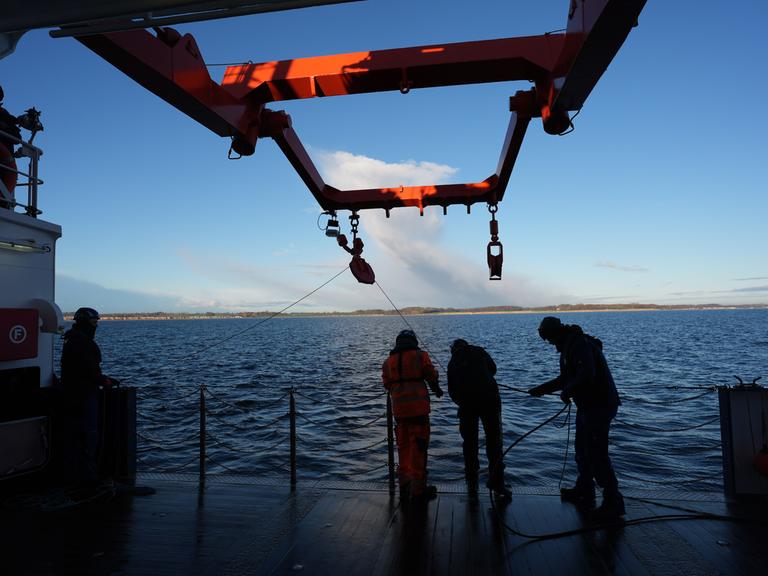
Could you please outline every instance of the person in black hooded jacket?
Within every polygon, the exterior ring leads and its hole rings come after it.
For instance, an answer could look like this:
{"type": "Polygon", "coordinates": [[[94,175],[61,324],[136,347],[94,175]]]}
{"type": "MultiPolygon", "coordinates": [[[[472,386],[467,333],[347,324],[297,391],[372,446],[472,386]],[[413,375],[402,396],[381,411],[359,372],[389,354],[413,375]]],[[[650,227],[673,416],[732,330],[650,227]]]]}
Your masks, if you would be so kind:
{"type": "Polygon", "coordinates": [[[468,344],[467,340],[457,339],[451,345],[451,359],[448,366],[447,377],[449,395],[458,407],[458,415],[465,467],[465,475],[468,492],[473,495],[477,494],[479,465],[478,452],[478,428],[481,421],[486,439],[486,454],[488,461],[488,479],[487,486],[499,496],[508,499],[511,495],[504,482],[504,468],[502,448],[501,401],[495,376],[497,369],[496,364],[484,348],[468,344]]]}
{"type": "Polygon", "coordinates": [[[575,487],[561,488],[561,495],[564,500],[580,504],[593,505],[595,498],[595,481],[603,490],[603,503],[595,512],[596,519],[608,520],[625,514],[624,501],[618,487],[618,482],[608,452],[608,444],[610,424],[617,412],[620,400],[613,378],[602,350],[602,341],[584,333],[579,325],[564,325],[557,317],[544,317],[539,328],[539,336],[555,347],[560,354],[560,374],[555,378],[528,391],[533,396],[537,397],[559,390],[562,402],[569,403],[573,399],[577,407],[576,423],[575,452],[578,474],[575,487]]]}
{"type": "Polygon", "coordinates": [[[86,483],[96,483],[99,479],[97,458],[100,434],[99,425],[99,401],[98,392],[100,387],[112,385],[113,381],[102,374],[101,367],[102,358],[100,349],[94,338],[99,318],[98,312],[91,308],[81,308],[76,311],[72,328],[65,333],[61,359],[61,385],[72,423],[73,431],[76,436],[75,459],[74,470],[79,480],[86,483]]]}

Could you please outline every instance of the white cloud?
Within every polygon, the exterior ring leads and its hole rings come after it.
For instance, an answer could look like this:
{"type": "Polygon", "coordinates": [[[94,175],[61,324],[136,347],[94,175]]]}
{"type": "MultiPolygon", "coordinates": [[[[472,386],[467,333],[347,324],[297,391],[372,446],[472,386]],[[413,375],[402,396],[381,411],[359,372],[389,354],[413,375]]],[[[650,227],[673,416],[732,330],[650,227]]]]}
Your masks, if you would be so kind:
{"type": "MultiPolygon", "coordinates": [[[[436,210],[427,210],[422,217],[415,208],[392,210],[390,219],[380,210],[364,212],[361,217],[362,238],[368,244],[362,256],[375,254],[375,259],[367,258],[377,275],[377,280],[399,306],[477,307],[498,304],[506,304],[527,306],[546,303],[555,295],[534,285],[529,279],[506,271],[501,282],[489,282],[484,253],[472,258],[444,248],[442,241],[444,222],[436,210]]],[[[459,171],[449,166],[415,161],[392,163],[344,152],[321,154],[320,163],[327,181],[340,189],[439,184],[459,171]]]]}
{"type": "Polygon", "coordinates": [[[428,185],[442,182],[457,173],[458,169],[445,165],[429,162],[409,160],[397,163],[389,163],[376,159],[343,151],[319,153],[318,161],[322,168],[326,180],[330,185],[344,189],[363,189],[373,187],[391,187],[417,185],[428,185]]]}
{"type": "MultiPolygon", "coordinates": [[[[397,306],[478,307],[493,305],[512,305],[529,306],[568,301],[569,297],[538,286],[528,278],[515,274],[508,263],[501,282],[489,282],[485,260],[484,239],[469,254],[446,246],[445,221],[436,209],[427,210],[422,218],[416,208],[394,209],[388,219],[381,210],[364,211],[361,216],[361,233],[366,246],[363,255],[373,268],[378,282],[397,306]]],[[[281,267],[256,266],[231,256],[185,249],[177,249],[176,256],[198,280],[178,287],[173,294],[119,293],[93,284],[105,311],[143,311],[152,310],[223,311],[264,310],[277,311],[308,295],[346,267],[350,257],[335,245],[327,253],[329,257],[320,261],[302,260],[300,247],[289,245],[284,250],[281,267]]],[[[321,154],[323,173],[328,182],[343,189],[442,183],[458,172],[454,167],[427,162],[410,161],[393,163],[343,152],[321,154]]],[[[357,283],[348,271],[325,287],[321,288],[293,307],[290,311],[351,311],[361,309],[390,309],[391,305],[377,287],[357,283]]]]}

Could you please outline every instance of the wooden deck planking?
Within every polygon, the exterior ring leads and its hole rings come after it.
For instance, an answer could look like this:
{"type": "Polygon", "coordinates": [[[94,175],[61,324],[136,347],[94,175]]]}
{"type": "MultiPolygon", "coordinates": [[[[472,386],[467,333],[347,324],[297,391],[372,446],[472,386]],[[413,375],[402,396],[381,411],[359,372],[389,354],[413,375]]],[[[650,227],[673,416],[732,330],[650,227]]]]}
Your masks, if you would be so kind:
{"type": "MultiPolygon", "coordinates": [[[[588,520],[577,508],[552,495],[516,495],[511,503],[493,510],[486,492],[476,502],[461,493],[443,493],[424,507],[405,510],[383,490],[340,490],[306,487],[291,495],[286,487],[227,484],[208,485],[201,497],[194,483],[164,480],[152,482],[158,493],[148,497],[117,496],[110,504],[51,513],[0,510],[2,576],[68,574],[235,575],[338,574],[342,576],[404,574],[455,575],[584,574],[675,575],[680,574],[764,576],[768,571],[768,527],[764,524],[740,524],[701,520],[642,524],[534,542],[512,534],[498,522],[497,512],[509,526],[524,532],[543,534],[587,526],[588,520]]],[[[718,513],[759,516],[761,512],[754,507],[696,501],[688,507],[718,513]]],[[[652,503],[628,500],[628,519],[675,512],[652,503]]]]}
{"type": "Polygon", "coordinates": [[[262,573],[279,574],[295,574],[299,569],[309,574],[333,573],[339,566],[344,566],[344,576],[369,575],[372,570],[372,556],[381,546],[387,535],[389,522],[395,509],[387,492],[358,492],[332,491],[323,495],[314,508],[268,559],[262,569],[262,573]]]}
{"type": "MultiPolygon", "coordinates": [[[[756,530],[754,525],[747,523],[726,523],[715,521],[683,521],[669,523],[670,528],[691,544],[699,555],[721,574],[768,574],[768,567],[765,554],[755,554],[755,552],[765,548],[768,544],[764,530],[756,530]]],[[[716,514],[739,516],[745,516],[749,506],[743,505],[729,507],[722,503],[696,503],[692,508],[716,514]]],[[[661,506],[648,505],[648,510],[653,513],[667,513],[675,511],[661,506]]]]}

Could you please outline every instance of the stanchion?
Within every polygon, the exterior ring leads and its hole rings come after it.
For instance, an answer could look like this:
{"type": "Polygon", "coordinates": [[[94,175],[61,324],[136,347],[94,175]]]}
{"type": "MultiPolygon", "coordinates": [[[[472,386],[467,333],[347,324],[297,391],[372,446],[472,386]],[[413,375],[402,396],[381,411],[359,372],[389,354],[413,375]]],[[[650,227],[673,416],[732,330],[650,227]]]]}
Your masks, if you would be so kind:
{"type": "Polygon", "coordinates": [[[391,495],[395,495],[395,479],[394,456],[393,422],[390,395],[386,394],[387,402],[386,406],[387,426],[388,461],[389,490],[391,495]]]}
{"type": "Polygon", "coordinates": [[[295,492],[296,488],[296,416],[294,392],[293,386],[289,391],[289,401],[290,405],[289,409],[290,423],[290,471],[291,477],[290,481],[291,487],[291,492],[295,492]]]}
{"type": "Polygon", "coordinates": [[[199,423],[199,483],[200,487],[204,486],[205,482],[206,450],[206,419],[205,396],[205,385],[200,384],[199,423]]]}

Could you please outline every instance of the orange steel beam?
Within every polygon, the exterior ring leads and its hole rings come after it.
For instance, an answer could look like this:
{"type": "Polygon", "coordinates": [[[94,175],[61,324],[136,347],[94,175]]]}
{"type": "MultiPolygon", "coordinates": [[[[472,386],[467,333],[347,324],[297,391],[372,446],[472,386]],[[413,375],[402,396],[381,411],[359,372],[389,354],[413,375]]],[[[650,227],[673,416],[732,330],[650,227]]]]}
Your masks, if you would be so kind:
{"type": "Polygon", "coordinates": [[[248,97],[251,101],[262,104],[278,101],[319,97],[337,96],[395,90],[407,91],[411,89],[517,80],[546,81],[562,52],[565,34],[546,35],[352,53],[252,64],[230,66],[225,70],[222,85],[237,97],[248,97]]]}
{"type": "MultiPolygon", "coordinates": [[[[271,136],[324,210],[359,210],[375,208],[390,209],[398,207],[415,206],[422,212],[425,206],[441,206],[446,210],[448,205],[461,204],[469,206],[477,202],[496,203],[502,199],[531,117],[522,112],[512,114],[496,172],[481,182],[457,184],[347,190],[340,190],[325,183],[292,127],[290,118],[286,113],[264,110],[262,117],[262,135],[271,136]]],[[[535,95],[531,92],[518,93],[517,98],[532,102],[535,95]]]]}
{"type": "Polygon", "coordinates": [[[80,42],[142,85],[220,136],[231,137],[238,143],[238,153],[248,155],[253,153],[258,135],[258,119],[261,109],[245,99],[236,97],[212,80],[194,38],[189,34],[182,35],[170,28],[159,29],[157,36],[143,30],[136,30],[77,37],[80,42]]]}
{"type": "Polygon", "coordinates": [[[541,117],[546,133],[560,134],[570,126],[568,111],[579,109],[625,40],[647,0],[570,0],[567,33],[353,53],[228,67],[221,85],[211,79],[193,37],[168,28],[156,29],[157,37],[143,30],[83,36],[77,39],[131,77],[216,133],[232,138],[232,150],[243,155],[252,155],[259,137],[272,136],[324,210],[382,208],[388,210],[394,207],[467,204],[481,201],[495,203],[502,199],[531,117],[541,117]],[[412,89],[511,80],[530,80],[536,88],[510,98],[511,120],[496,172],[481,182],[456,184],[342,191],[326,184],[291,126],[289,115],[264,108],[266,103],[286,100],[346,95],[391,90],[408,91],[412,89]]]}

